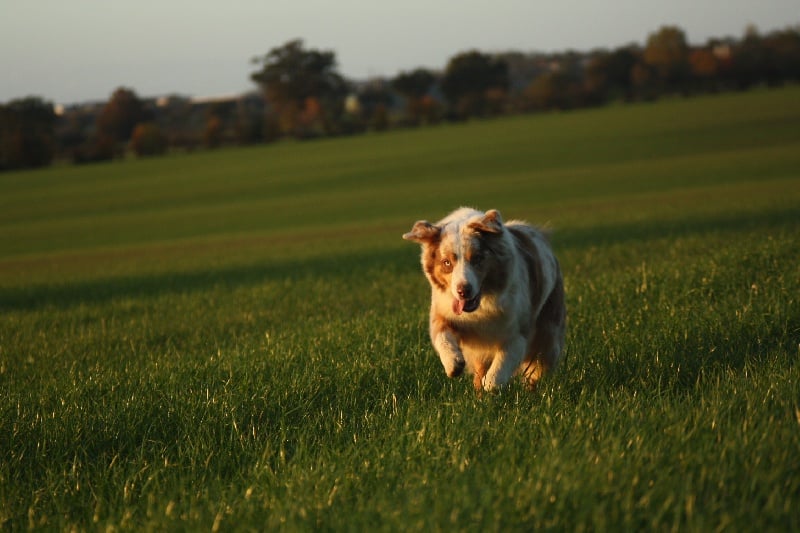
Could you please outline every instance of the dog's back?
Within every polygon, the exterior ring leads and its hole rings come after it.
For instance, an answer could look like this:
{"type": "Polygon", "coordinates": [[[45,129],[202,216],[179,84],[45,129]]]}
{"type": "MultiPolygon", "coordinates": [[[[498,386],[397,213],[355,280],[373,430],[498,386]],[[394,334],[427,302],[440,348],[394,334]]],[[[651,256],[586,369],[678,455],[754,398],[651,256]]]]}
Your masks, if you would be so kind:
{"type": "Polygon", "coordinates": [[[545,372],[552,370],[559,364],[562,354],[566,325],[566,308],[562,274],[557,260],[550,247],[548,233],[519,221],[510,221],[506,226],[513,236],[521,258],[525,261],[529,279],[529,295],[535,321],[534,329],[535,333],[531,336],[522,370],[532,386],[545,372]]]}

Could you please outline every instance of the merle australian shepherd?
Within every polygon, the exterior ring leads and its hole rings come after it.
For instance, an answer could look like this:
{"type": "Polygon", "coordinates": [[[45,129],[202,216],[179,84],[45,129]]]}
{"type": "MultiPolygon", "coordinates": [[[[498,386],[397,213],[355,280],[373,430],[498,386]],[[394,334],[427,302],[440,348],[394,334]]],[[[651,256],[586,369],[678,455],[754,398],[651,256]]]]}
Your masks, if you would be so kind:
{"type": "Polygon", "coordinates": [[[498,210],[483,212],[468,208],[460,208],[435,224],[420,220],[402,238],[422,244],[422,268],[431,286],[430,329],[431,340],[448,376],[457,377],[465,370],[474,376],[474,389],[491,391],[503,386],[515,375],[520,375],[532,390],[543,374],[557,367],[564,343],[566,314],[562,276],[558,263],[543,232],[523,222],[511,221],[504,223],[498,210]]]}

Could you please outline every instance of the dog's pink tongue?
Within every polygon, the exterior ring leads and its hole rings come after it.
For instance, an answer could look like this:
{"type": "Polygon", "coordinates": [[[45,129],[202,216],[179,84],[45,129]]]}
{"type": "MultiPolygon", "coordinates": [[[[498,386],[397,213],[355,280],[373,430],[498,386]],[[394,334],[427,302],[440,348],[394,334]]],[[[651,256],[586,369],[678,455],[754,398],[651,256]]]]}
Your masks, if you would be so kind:
{"type": "Polygon", "coordinates": [[[456,298],[453,302],[453,312],[458,315],[462,314],[463,312],[464,307],[466,303],[466,300],[464,300],[456,298]]]}

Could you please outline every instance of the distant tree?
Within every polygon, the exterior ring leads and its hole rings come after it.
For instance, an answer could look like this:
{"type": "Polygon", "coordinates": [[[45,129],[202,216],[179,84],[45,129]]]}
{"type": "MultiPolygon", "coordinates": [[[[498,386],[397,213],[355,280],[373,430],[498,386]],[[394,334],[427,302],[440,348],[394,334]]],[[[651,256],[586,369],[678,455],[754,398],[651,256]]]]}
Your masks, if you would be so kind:
{"type": "Polygon", "coordinates": [[[199,142],[203,121],[203,115],[187,96],[172,95],[165,98],[158,107],[157,122],[162,132],[168,140],[169,146],[189,151],[193,150],[199,142]]]}
{"type": "Polygon", "coordinates": [[[665,26],[648,37],[643,56],[644,63],[653,69],[656,75],[656,79],[660,82],[662,90],[670,91],[681,88],[688,78],[688,59],[689,49],[684,32],[680,28],[673,26],[665,26]]]}
{"type": "Polygon", "coordinates": [[[386,131],[389,127],[389,113],[386,104],[378,104],[373,110],[369,119],[369,127],[375,131],[386,131]]]}
{"type": "Polygon", "coordinates": [[[36,97],[31,97],[23,99],[15,100],[6,105],[0,105],[0,171],[21,168],[31,168],[49,165],[54,157],[55,149],[55,126],[56,118],[52,104],[36,97]]]}
{"type": "Polygon", "coordinates": [[[641,50],[635,46],[625,46],[617,49],[613,51],[607,64],[607,72],[610,84],[614,87],[618,88],[624,92],[627,98],[630,94],[632,84],[631,77],[631,72],[633,68],[641,58],[641,50]]]}
{"type": "Polygon", "coordinates": [[[86,140],[87,141],[72,150],[72,159],[75,164],[84,164],[95,163],[112,160],[118,152],[118,143],[113,139],[107,136],[99,135],[95,135],[86,140]]]}
{"type": "Polygon", "coordinates": [[[800,26],[798,28],[775,31],[766,37],[763,44],[766,54],[769,59],[766,74],[767,82],[772,85],[792,81],[800,81],[800,26]]]}
{"type": "Polygon", "coordinates": [[[775,86],[787,82],[800,80],[800,29],[791,29],[775,31],[765,36],[760,35],[757,29],[753,26],[749,26],[744,37],[738,44],[734,46],[732,71],[739,87],[745,88],[758,84],[766,84],[770,86],[775,86]]]}
{"type": "Polygon", "coordinates": [[[653,68],[643,62],[639,62],[632,67],[630,75],[632,89],[634,98],[642,100],[652,100],[657,99],[658,95],[656,88],[656,75],[653,68]]]}
{"type": "Polygon", "coordinates": [[[546,110],[551,109],[568,110],[582,105],[582,90],[579,79],[564,70],[559,69],[542,75],[536,78],[526,90],[526,95],[530,107],[535,110],[546,110]]]}
{"type": "Polygon", "coordinates": [[[217,115],[210,115],[207,120],[203,138],[206,147],[211,149],[218,148],[222,143],[224,126],[222,121],[217,115]]]}
{"type": "Polygon", "coordinates": [[[347,89],[345,81],[336,70],[336,59],[333,51],[305,50],[302,40],[293,40],[278,48],[274,48],[263,57],[254,59],[253,62],[261,67],[258,71],[251,74],[251,79],[262,87],[268,101],[279,116],[283,131],[300,136],[306,135],[308,126],[303,121],[313,109],[307,109],[308,105],[319,106],[319,113],[315,113],[315,122],[327,132],[335,129],[336,121],[343,111],[343,102],[347,89]]]}
{"type": "Polygon", "coordinates": [[[136,154],[140,157],[163,155],[167,151],[168,145],[168,140],[166,136],[159,127],[158,125],[153,122],[139,124],[135,127],[131,137],[131,147],[136,154]]]}
{"type": "Polygon", "coordinates": [[[207,148],[217,148],[224,144],[233,142],[237,140],[237,101],[229,99],[223,99],[204,104],[205,112],[205,122],[204,141],[207,148]]]}
{"type": "Polygon", "coordinates": [[[584,87],[587,97],[590,102],[595,104],[604,102],[611,97],[611,84],[609,80],[608,67],[608,63],[611,55],[609,52],[601,51],[591,55],[586,66],[584,74],[584,87]]]}
{"type": "Polygon", "coordinates": [[[263,123],[263,140],[268,143],[275,142],[279,140],[281,136],[281,129],[279,117],[273,110],[266,110],[263,123]]]}
{"type": "Polygon", "coordinates": [[[392,104],[394,97],[389,84],[384,79],[376,79],[360,86],[357,92],[356,109],[356,114],[363,126],[377,131],[381,131],[387,129],[389,125],[389,109],[392,104]]]}
{"type": "Polygon", "coordinates": [[[97,129],[101,135],[112,139],[118,143],[123,143],[129,140],[135,126],[141,122],[146,122],[148,118],[144,105],[133,90],[121,87],[116,90],[100,113],[97,120],[97,129]]]}
{"type": "Polygon", "coordinates": [[[622,98],[628,100],[632,98],[632,87],[631,72],[639,59],[639,55],[633,45],[616,49],[612,52],[603,52],[597,53],[590,59],[586,68],[585,79],[587,92],[591,101],[598,103],[611,99],[622,98]]]}
{"type": "Polygon", "coordinates": [[[94,117],[90,114],[67,110],[56,120],[56,140],[59,155],[64,156],[70,156],[72,152],[85,143],[91,134],[94,128],[94,117]]]}
{"type": "Polygon", "coordinates": [[[713,91],[719,71],[719,61],[710,48],[697,48],[690,51],[688,58],[689,67],[694,87],[702,91],[713,91]]]}
{"type": "Polygon", "coordinates": [[[489,110],[487,104],[487,93],[491,90],[507,91],[509,86],[508,68],[505,62],[496,60],[489,56],[476,51],[472,51],[459,54],[450,59],[441,82],[441,88],[457,115],[463,117],[484,115],[489,110]]]}
{"type": "Polygon", "coordinates": [[[406,99],[406,111],[408,119],[412,123],[416,124],[430,118],[429,103],[429,93],[436,81],[436,76],[428,70],[420,68],[410,72],[402,72],[391,81],[392,87],[406,99]]]}
{"type": "Polygon", "coordinates": [[[235,118],[235,126],[237,141],[241,144],[250,144],[260,142],[264,140],[264,132],[265,108],[263,98],[257,94],[249,94],[238,99],[236,103],[235,118]]]}

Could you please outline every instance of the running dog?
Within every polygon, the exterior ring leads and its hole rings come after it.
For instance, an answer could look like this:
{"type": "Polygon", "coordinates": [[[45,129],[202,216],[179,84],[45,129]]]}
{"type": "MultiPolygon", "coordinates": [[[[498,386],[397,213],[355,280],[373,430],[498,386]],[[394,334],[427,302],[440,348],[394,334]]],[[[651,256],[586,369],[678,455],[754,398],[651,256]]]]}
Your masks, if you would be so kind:
{"type": "Polygon", "coordinates": [[[505,385],[515,375],[521,375],[531,390],[546,372],[555,369],[561,359],[565,333],[566,313],[562,275],[545,233],[519,220],[504,223],[498,210],[483,212],[468,208],[460,208],[435,224],[423,220],[416,222],[410,232],[403,235],[404,239],[420,243],[422,247],[421,264],[432,290],[430,313],[430,337],[448,376],[457,377],[466,371],[474,376],[473,383],[476,391],[493,391],[505,385]]]}

